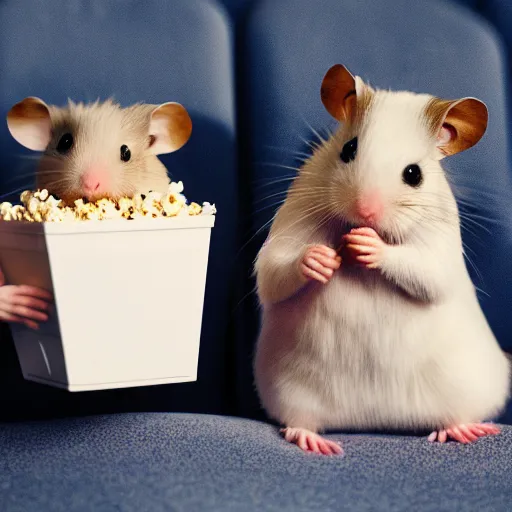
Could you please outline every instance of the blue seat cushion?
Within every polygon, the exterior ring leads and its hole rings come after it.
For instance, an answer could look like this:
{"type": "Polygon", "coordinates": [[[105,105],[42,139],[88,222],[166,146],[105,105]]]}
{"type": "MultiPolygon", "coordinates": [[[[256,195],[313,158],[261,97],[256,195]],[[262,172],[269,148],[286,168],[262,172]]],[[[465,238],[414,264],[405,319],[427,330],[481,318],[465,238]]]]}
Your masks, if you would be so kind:
{"type": "Polygon", "coordinates": [[[243,510],[309,511],[350,510],[402,510],[406,511],[477,510],[509,511],[512,500],[512,427],[504,427],[502,434],[493,438],[485,438],[470,446],[455,444],[431,445],[421,436],[333,435],[344,442],[345,456],[331,458],[302,453],[298,448],[285,442],[273,426],[248,420],[216,416],[154,413],[104,416],[50,422],[0,425],[0,510],[12,512],[49,510],[53,512],[102,511],[243,510]]]}

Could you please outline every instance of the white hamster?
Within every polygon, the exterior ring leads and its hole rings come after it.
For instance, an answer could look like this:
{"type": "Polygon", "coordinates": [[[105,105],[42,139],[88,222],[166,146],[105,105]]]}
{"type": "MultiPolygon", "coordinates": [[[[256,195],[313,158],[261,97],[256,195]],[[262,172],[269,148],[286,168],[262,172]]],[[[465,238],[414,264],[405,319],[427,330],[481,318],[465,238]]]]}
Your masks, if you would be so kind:
{"type": "Polygon", "coordinates": [[[282,425],[285,438],[306,450],[327,454],[341,453],[339,445],[318,435],[324,429],[433,429],[429,440],[471,442],[484,435],[500,432],[494,425],[479,423],[497,414],[505,405],[509,392],[509,365],[482,312],[464,261],[457,204],[440,164],[442,158],[466,150],[478,142],[487,128],[487,107],[475,98],[447,101],[425,94],[375,90],[340,65],[335,65],[324,76],[321,92],[322,102],[330,114],[342,123],[338,131],[317,149],[300,170],[274,220],[268,238],[256,260],[257,291],[262,308],[262,323],[254,364],[256,385],[264,409],[282,425]]]}
{"type": "Polygon", "coordinates": [[[89,104],[77,104],[70,101],[66,107],[49,106],[39,98],[29,97],[11,107],[7,117],[8,128],[13,137],[21,144],[29,149],[43,152],[37,171],[37,186],[68,202],[84,197],[93,200],[104,197],[117,198],[150,191],[165,193],[170,182],[165,168],[156,155],[179,150],[191,136],[192,122],[185,108],[181,104],[170,102],[159,105],[137,104],[124,109],[111,100],[89,104]]]}

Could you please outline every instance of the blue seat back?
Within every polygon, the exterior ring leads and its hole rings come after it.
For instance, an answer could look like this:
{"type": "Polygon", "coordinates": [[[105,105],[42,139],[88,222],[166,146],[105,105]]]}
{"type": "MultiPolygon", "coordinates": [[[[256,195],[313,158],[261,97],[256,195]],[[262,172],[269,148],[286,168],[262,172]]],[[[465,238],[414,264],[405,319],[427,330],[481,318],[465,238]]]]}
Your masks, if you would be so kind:
{"type": "MultiPolygon", "coordinates": [[[[70,395],[20,381],[17,393],[33,397],[42,392],[41,408],[45,409],[50,402],[69,413],[75,409],[97,411],[96,405],[104,398],[105,410],[111,410],[121,403],[130,409],[222,411],[225,405],[225,369],[233,269],[237,199],[234,82],[232,29],[223,9],[213,1],[193,0],[170,2],[159,0],[124,2],[109,0],[50,0],[38,8],[29,0],[5,0],[0,3],[0,176],[0,195],[30,185],[35,160],[9,135],[5,120],[6,113],[13,104],[27,96],[39,96],[48,103],[65,104],[68,97],[78,101],[92,101],[112,96],[124,106],[140,101],[155,103],[178,101],[187,108],[193,121],[192,137],[183,149],[162,158],[174,180],[183,180],[186,196],[192,200],[215,202],[218,208],[217,222],[212,235],[199,367],[200,379],[197,383],[112,392],[70,395]]],[[[1,363],[11,365],[18,372],[16,360],[12,358],[1,363]]],[[[168,336],[173,336],[170,324],[168,336]]]]}

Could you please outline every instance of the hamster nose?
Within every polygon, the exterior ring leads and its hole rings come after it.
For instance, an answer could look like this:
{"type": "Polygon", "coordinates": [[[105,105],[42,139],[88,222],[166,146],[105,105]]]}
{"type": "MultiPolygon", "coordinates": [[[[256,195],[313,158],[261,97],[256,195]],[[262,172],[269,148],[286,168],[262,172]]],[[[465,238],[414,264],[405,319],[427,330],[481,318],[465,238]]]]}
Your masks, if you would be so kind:
{"type": "Polygon", "coordinates": [[[379,193],[373,191],[371,192],[362,194],[356,201],[355,206],[355,212],[357,216],[367,221],[377,222],[382,217],[383,211],[383,204],[379,193]]]}
{"type": "Polygon", "coordinates": [[[86,195],[91,195],[99,192],[105,188],[105,173],[99,169],[89,169],[82,175],[81,180],[81,186],[83,190],[86,195]]]}

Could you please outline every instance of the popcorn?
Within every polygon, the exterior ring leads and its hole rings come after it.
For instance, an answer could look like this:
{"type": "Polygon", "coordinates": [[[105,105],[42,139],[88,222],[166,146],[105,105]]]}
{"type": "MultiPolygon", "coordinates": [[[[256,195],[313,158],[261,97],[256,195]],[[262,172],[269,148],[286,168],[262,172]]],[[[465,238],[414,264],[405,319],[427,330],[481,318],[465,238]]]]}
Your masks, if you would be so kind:
{"type": "Polygon", "coordinates": [[[22,220],[25,212],[25,208],[20,205],[16,205],[11,208],[11,213],[12,217],[16,220],[22,220]]]}
{"type": "Polygon", "coordinates": [[[176,183],[171,181],[166,194],[150,191],[146,194],[137,194],[132,197],[122,197],[116,200],[105,198],[92,202],[84,198],[74,201],[73,205],[67,205],[61,200],[49,194],[48,190],[23,191],[20,196],[22,205],[13,205],[7,202],[0,203],[0,219],[6,221],[47,222],[64,222],[94,220],[124,219],[128,220],[146,218],[209,215],[216,215],[216,206],[204,201],[203,206],[193,202],[189,204],[183,193],[184,187],[181,181],[176,183]]]}
{"type": "Polygon", "coordinates": [[[24,204],[28,202],[32,197],[32,192],[27,190],[27,191],[22,192],[21,197],[20,195],[21,200],[24,204]]]}
{"type": "Polygon", "coordinates": [[[40,207],[40,202],[37,198],[33,197],[30,197],[29,201],[23,202],[27,205],[26,207],[29,213],[33,215],[39,211],[40,207]]]}
{"type": "Polygon", "coordinates": [[[215,215],[217,211],[214,203],[213,205],[208,202],[204,202],[203,205],[201,213],[201,215],[215,215]]]}
{"type": "Polygon", "coordinates": [[[43,189],[43,190],[35,192],[34,196],[42,201],[44,201],[48,198],[49,194],[47,190],[45,189],[43,189]]]}
{"type": "Polygon", "coordinates": [[[0,204],[0,216],[4,216],[5,214],[10,213],[10,211],[12,208],[12,204],[8,202],[5,202],[0,204]]]}
{"type": "Polygon", "coordinates": [[[199,215],[201,212],[201,207],[199,204],[195,203],[191,203],[188,208],[189,215],[199,215]]]}

